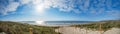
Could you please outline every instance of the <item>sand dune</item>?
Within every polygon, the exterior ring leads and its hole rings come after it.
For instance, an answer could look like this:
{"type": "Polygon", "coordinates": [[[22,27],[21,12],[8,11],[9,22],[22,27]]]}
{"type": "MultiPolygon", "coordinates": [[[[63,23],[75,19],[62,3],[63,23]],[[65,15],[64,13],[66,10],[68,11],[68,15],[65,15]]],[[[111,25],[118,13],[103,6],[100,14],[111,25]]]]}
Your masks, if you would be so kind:
{"type": "MultiPolygon", "coordinates": [[[[83,29],[75,27],[59,27],[61,28],[54,30],[57,32],[59,32],[63,34],[100,34],[100,31],[96,31],[83,29]]],[[[105,31],[101,31],[102,33],[103,34],[120,34],[120,29],[118,28],[113,28],[109,30],[104,32],[105,31]]]]}

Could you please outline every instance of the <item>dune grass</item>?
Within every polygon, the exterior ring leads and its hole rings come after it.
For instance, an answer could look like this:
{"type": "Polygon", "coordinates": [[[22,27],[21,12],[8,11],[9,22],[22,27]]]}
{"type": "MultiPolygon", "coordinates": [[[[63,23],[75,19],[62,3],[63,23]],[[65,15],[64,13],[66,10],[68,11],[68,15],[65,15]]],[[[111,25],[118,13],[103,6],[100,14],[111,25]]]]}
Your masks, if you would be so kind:
{"type": "MultiPolygon", "coordinates": [[[[29,33],[30,29],[28,28],[32,28],[32,30],[33,34],[59,34],[61,33],[56,33],[55,30],[56,28],[60,28],[58,27],[53,27],[41,26],[33,25],[20,23],[18,22],[4,21],[0,21],[0,32],[4,32],[8,34],[31,34],[29,33]]],[[[95,22],[88,24],[82,24],[76,25],[72,25],[72,27],[78,27],[83,28],[92,29],[99,30],[100,27],[99,27],[101,23],[101,27],[103,31],[106,31],[112,28],[120,28],[120,20],[108,20],[110,21],[105,21],[95,22]]]]}
{"type": "Polygon", "coordinates": [[[59,34],[61,33],[56,33],[55,30],[57,27],[53,27],[41,26],[33,25],[20,23],[16,22],[6,21],[0,21],[0,32],[4,32],[8,34],[31,34],[29,33],[30,29],[28,28],[32,28],[32,30],[33,34],[59,34]]]}
{"type": "Polygon", "coordinates": [[[110,21],[106,21],[94,22],[89,24],[85,24],[75,25],[71,25],[75,27],[85,28],[89,29],[98,30],[100,29],[100,23],[101,25],[101,29],[104,31],[106,31],[112,28],[120,28],[120,20],[108,20],[110,21]]]}

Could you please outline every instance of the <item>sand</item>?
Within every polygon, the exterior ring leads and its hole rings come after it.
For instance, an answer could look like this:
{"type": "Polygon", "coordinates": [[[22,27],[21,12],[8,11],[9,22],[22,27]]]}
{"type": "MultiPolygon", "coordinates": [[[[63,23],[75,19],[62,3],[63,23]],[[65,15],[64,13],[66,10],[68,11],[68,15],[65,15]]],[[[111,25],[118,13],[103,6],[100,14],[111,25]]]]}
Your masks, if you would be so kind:
{"type": "MultiPolygon", "coordinates": [[[[82,28],[74,27],[70,27],[66,26],[68,27],[61,27],[55,30],[57,32],[64,34],[100,34],[100,31],[92,30],[87,30],[82,28]]],[[[109,30],[104,32],[105,31],[101,31],[102,33],[103,34],[120,34],[120,29],[118,28],[113,28],[109,30]]]]}

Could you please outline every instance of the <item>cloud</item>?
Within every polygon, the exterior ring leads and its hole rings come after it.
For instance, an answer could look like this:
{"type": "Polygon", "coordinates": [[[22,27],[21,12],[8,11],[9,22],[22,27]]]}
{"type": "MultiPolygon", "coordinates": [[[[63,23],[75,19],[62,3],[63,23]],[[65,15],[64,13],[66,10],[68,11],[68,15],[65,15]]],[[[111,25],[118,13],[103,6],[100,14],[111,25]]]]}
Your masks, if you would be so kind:
{"type": "Polygon", "coordinates": [[[105,13],[111,16],[116,16],[120,18],[120,11],[116,10],[112,10],[108,11],[105,13]]]}
{"type": "Polygon", "coordinates": [[[1,10],[0,14],[5,15],[7,15],[8,12],[12,12],[17,10],[17,8],[20,4],[17,2],[13,2],[13,0],[9,0],[8,2],[4,0],[0,0],[1,1],[0,6],[0,10],[1,10]]]}
{"type": "Polygon", "coordinates": [[[11,2],[6,8],[7,11],[16,11],[16,10],[19,5],[19,3],[17,2],[11,2]]]}
{"type": "MultiPolygon", "coordinates": [[[[35,9],[36,6],[42,6],[42,9],[38,9],[36,10],[43,11],[47,9],[53,8],[57,8],[60,10],[58,11],[68,12],[72,11],[76,13],[82,13],[82,12],[86,13],[90,12],[92,14],[100,14],[105,12],[106,11],[111,11],[112,13],[112,10],[116,10],[112,7],[118,7],[119,4],[120,6],[120,1],[119,0],[113,3],[112,1],[114,0],[18,0],[18,2],[12,1],[9,2],[11,3],[8,3],[7,7],[5,6],[1,8],[0,7],[1,12],[0,13],[5,14],[3,13],[7,14],[7,13],[12,11],[16,11],[18,7],[22,5],[26,4],[30,5],[28,4],[32,4],[33,8],[35,9]],[[11,8],[11,9],[10,10],[10,8],[11,8]]],[[[4,2],[4,4],[6,3],[8,2],[4,2]]],[[[1,1],[2,0],[0,0],[0,1],[1,1]]],[[[2,6],[2,5],[1,4],[1,6],[2,6]]],[[[119,11],[119,10],[118,9],[118,11],[119,11]]]]}
{"type": "MultiPolygon", "coordinates": [[[[111,7],[118,5],[120,5],[119,2],[119,1],[115,3],[112,3],[112,0],[53,0],[47,1],[49,0],[45,0],[40,2],[46,5],[45,6],[49,8],[50,7],[57,8],[61,11],[66,12],[74,11],[75,13],[79,13],[83,12],[86,13],[90,12],[92,14],[101,14],[105,12],[106,11],[111,10],[115,10],[111,7]]],[[[118,11],[119,11],[119,10],[118,9],[118,11]]]]}
{"type": "Polygon", "coordinates": [[[33,0],[20,0],[18,1],[22,4],[28,4],[33,0]]]}

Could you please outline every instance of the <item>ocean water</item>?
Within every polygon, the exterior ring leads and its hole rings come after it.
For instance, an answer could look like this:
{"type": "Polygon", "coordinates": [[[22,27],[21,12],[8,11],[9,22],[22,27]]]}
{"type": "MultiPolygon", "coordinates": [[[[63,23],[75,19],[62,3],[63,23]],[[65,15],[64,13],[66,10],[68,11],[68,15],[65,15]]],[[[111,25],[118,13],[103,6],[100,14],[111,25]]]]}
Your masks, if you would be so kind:
{"type": "Polygon", "coordinates": [[[80,24],[84,24],[92,22],[95,22],[93,21],[21,21],[21,23],[26,23],[36,25],[49,26],[62,26],[75,25],[80,24]]]}

